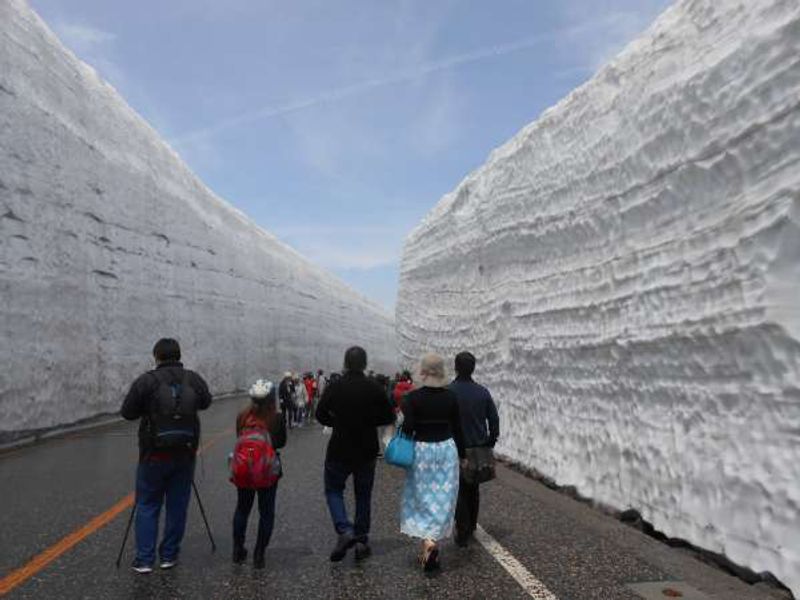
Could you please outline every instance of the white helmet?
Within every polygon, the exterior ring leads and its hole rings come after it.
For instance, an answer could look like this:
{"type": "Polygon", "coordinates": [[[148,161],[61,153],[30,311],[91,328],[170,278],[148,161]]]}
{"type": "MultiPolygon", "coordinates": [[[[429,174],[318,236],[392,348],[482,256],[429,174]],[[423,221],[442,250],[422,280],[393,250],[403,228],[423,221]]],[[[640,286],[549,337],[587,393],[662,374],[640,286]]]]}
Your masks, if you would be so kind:
{"type": "Polygon", "coordinates": [[[259,379],[250,387],[249,391],[249,395],[251,399],[263,399],[267,397],[270,393],[273,386],[272,382],[267,380],[259,379]]]}

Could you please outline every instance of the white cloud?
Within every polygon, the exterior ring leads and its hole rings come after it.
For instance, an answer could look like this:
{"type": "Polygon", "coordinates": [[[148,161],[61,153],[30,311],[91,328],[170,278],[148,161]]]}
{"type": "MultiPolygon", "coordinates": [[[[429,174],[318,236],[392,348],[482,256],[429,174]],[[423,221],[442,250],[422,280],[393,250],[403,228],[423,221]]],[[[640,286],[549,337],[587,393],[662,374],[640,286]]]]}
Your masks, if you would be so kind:
{"type": "Polygon", "coordinates": [[[312,262],[328,269],[365,271],[398,264],[402,248],[404,230],[402,225],[363,225],[305,224],[301,223],[296,225],[288,225],[273,227],[271,231],[312,262]]]}
{"type": "Polygon", "coordinates": [[[95,68],[102,77],[125,95],[129,82],[123,70],[112,60],[113,46],[117,38],[116,34],[79,22],[56,21],[53,26],[55,32],[64,44],[70,48],[80,59],[95,68]]]}
{"type": "Polygon", "coordinates": [[[412,125],[411,135],[414,146],[419,153],[427,157],[435,156],[457,141],[463,128],[462,115],[462,101],[450,78],[445,78],[431,87],[425,101],[421,103],[422,108],[412,125]]]}
{"type": "Polygon", "coordinates": [[[55,24],[54,28],[60,39],[78,53],[81,54],[88,51],[96,50],[100,46],[113,42],[116,38],[115,34],[83,24],[59,22],[55,24]]]}

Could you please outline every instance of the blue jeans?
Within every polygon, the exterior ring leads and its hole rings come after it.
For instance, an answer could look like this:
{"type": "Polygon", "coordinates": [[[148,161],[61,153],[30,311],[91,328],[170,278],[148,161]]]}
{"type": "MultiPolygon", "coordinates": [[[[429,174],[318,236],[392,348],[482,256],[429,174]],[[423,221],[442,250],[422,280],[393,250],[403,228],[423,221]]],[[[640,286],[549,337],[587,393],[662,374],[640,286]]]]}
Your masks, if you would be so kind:
{"type": "Polygon", "coordinates": [[[333,461],[326,461],[324,477],[326,500],[336,532],[341,535],[347,533],[354,535],[355,539],[367,543],[370,526],[371,496],[373,487],[375,470],[375,459],[365,463],[355,464],[340,463],[333,461]],[[355,525],[349,521],[344,500],[344,493],[347,477],[353,475],[353,482],[356,508],[355,525]]]}
{"type": "Polygon", "coordinates": [[[270,540],[274,525],[277,484],[270,487],[256,490],[240,488],[237,491],[237,504],[233,520],[233,539],[235,548],[243,548],[244,544],[248,519],[256,496],[258,496],[259,522],[258,533],[254,551],[254,555],[262,555],[270,540]]]}
{"type": "Polygon", "coordinates": [[[162,503],[166,505],[166,514],[163,538],[158,550],[161,561],[177,559],[185,529],[187,512],[191,491],[195,460],[188,457],[176,457],[157,460],[147,459],[140,461],[137,469],[136,484],[136,511],[135,526],[137,551],[136,558],[138,564],[154,565],[156,556],[155,552],[158,533],[159,519],[162,503]]]}

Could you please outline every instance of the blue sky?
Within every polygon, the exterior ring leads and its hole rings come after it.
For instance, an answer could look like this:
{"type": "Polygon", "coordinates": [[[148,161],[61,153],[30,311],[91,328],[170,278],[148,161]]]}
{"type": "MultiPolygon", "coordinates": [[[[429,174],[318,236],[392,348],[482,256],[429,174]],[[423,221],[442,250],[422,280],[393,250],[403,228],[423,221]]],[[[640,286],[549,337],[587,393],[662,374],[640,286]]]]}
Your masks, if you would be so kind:
{"type": "Polygon", "coordinates": [[[324,0],[280,2],[269,0],[30,0],[32,4],[63,42],[110,81],[134,108],[159,131],[209,187],[313,261],[335,272],[354,288],[393,311],[400,255],[405,236],[442,196],[485,160],[489,153],[590,76],[668,6],[668,0],[495,0],[488,2],[445,0],[324,0]]]}

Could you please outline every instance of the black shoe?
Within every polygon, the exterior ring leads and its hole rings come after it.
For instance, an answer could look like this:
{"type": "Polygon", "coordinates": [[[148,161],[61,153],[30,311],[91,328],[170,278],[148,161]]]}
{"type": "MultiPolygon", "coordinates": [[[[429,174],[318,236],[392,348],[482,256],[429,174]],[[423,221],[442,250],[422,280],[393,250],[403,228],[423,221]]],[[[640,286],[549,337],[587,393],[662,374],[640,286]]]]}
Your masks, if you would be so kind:
{"type": "Polygon", "coordinates": [[[468,547],[469,544],[473,537],[472,531],[464,532],[456,529],[455,533],[454,538],[456,545],[462,548],[468,547]]]}
{"type": "Polygon", "coordinates": [[[351,533],[340,534],[337,543],[330,555],[330,562],[339,562],[346,556],[347,550],[353,546],[355,541],[351,533]]]}
{"type": "Polygon", "coordinates": [[[439,551],[438,547],[434,547],[430,552],[423,564],[423,568],[425,572],[432,572],[440,568],[439,555],[439,551]]]}
{"type": "Polygon", "coordinates": [[[355,545],[355,550],[354,552],[356,560],[361,560],[365,559],[371,555],[371,547],[365,542],[357,542],[355,545]]]}
{"type": "Polygon", "coordinates": [[[243,547],[234,547],[232,561],[236,564],[241,564],[245,562],[247,558],[247,550],[243,547]]]}
{"type": "Polygon", "coordinates": [[[254,552],[253,559],[253,567],[256,569],[265,569],[265,560],[264,553],[254,552]]]}

